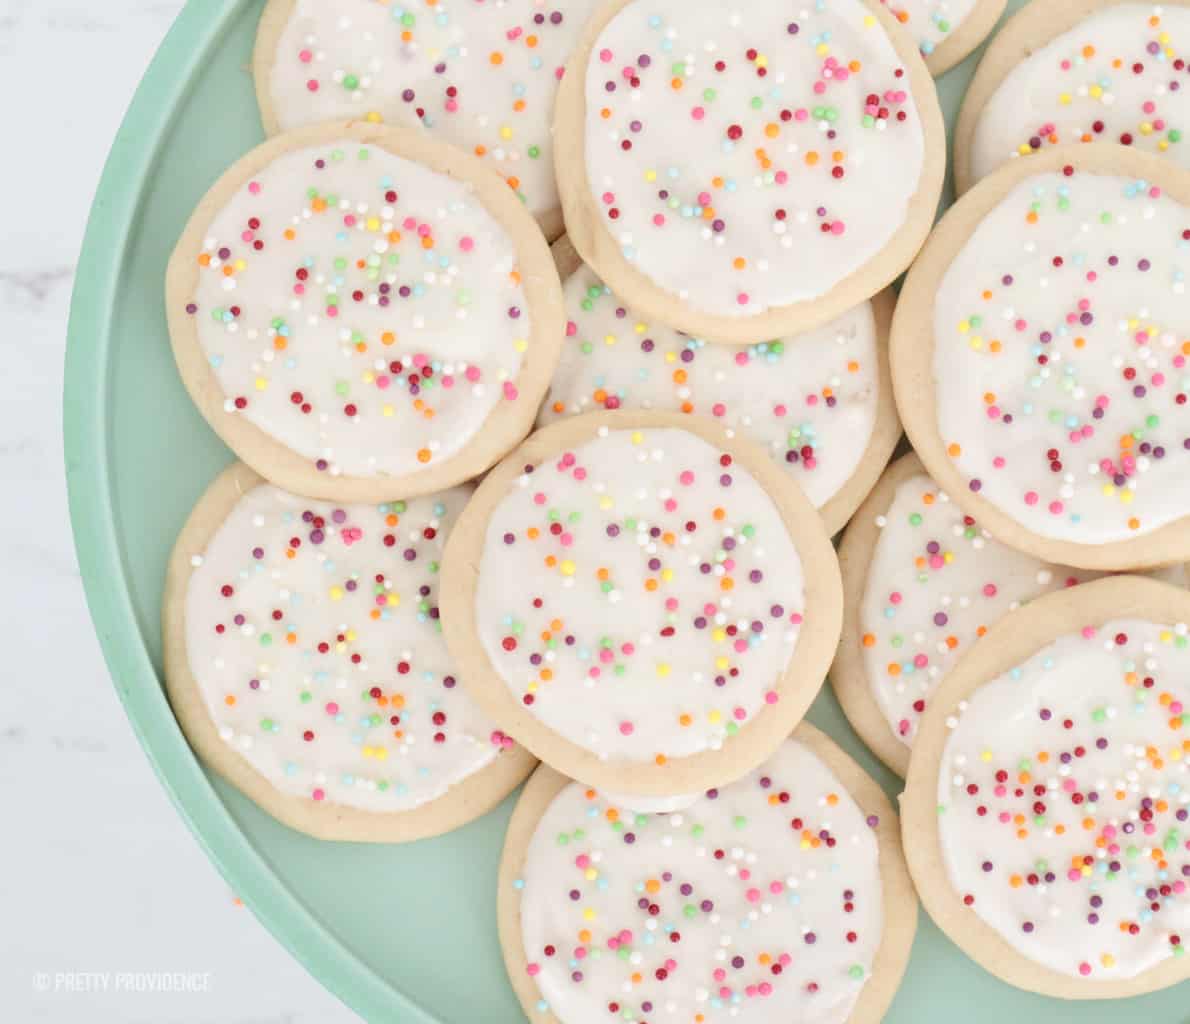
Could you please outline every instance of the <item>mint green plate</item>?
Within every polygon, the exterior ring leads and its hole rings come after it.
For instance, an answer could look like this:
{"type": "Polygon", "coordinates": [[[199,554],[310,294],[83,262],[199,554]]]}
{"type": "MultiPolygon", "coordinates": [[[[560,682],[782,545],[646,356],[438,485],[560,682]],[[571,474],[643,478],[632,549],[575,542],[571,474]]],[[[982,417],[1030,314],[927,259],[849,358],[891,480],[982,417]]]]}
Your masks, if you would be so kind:
{"type": "MultiPolygon", "coordinates": [[[[201,768],[177,726],[162,690],[159,612],[167,555],[192,505],[231,456],[192,407],[177,376],[166,333],[162,280],[167,258],[194,204],[223,170],[262,139],[248,66],[262,0],[189,0],[145,76],[111,150],[87,229],[72,306],[65,381],[65,440],[72,520],[88,600],[114,683],[141,742],[183,817],[239,896],[318,979],[367,1019],[405,1024],[515,1022],[524,1019],[505,977],[496,935],[494,890],[502,837],[514,799],[465,829],[435,840],[395,847],[321,843],[286,829],[201,768]]],[[[1190,984],[1123,1004],[1069,1004],[1021,993],[996,980],[960,953],[923,914],[908,974],[886,1020],[891,1024],[1002,1024],[1008,1018],[1027,1024],[1117,1024],[1145,1019],[1156,1024],[1190,1023],[1190,984]]],[[[857,741],[830,692],[823,692],[810,715],[894,795],[900,783],[857,741]]],[[[941,81],[943,101],[951,121],[975,64],[971,59],[941,81]]]]}

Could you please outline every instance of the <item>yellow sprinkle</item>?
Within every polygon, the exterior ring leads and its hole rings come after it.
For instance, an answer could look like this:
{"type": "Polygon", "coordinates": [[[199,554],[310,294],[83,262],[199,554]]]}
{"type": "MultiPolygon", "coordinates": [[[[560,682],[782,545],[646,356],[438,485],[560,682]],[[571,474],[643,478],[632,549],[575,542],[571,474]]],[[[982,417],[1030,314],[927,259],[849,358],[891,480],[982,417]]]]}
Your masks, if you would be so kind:
{"type": "Polygon", "coordinates": [[[576,570],[575,563],[569,560],[564,560],[561,565],[561,571],[564,576],[573,576],[576,570]]]}
{"type": "Polygon", "coordinates": [[[659,663],[656,667],[656,672],[658,676],[663,678],[668,677],[671,671],[671,666],[667,663],[659,663]]]}
{"type": "Polygon", "coordinates": [[[335,585],[334,587],[330,588],[329,595],[332,600],[337,601],[343,597],[343,592],[341,588],[335,585]]]}
{"type": "Polygon", "coordinates": [[[267,379],[263,378],[256,378],[255,383],[256,390],[261,391],[265,390],[268,385],[267,379]]]}

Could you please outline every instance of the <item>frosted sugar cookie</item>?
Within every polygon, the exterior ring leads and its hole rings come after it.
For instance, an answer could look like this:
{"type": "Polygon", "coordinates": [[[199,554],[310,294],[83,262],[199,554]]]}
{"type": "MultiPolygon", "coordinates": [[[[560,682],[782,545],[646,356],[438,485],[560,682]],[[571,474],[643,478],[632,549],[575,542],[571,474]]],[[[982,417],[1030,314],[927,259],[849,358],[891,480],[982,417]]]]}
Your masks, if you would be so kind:
{"type": "Polygon", "coordinates": [[[1190,72],[1184,54],[1190,38],[1190,0],[1166,0],[1160,4],[1122,0],[1063,0],[1029,3],[1008,21],[990,44],[967,91],[956,129],[954,156],[956,187],[960,193],[1005,163],[1060,145],[1093,142],[1120,144],[1167,156],[1181,167],[1190,167],[1190,143],[1182,138],[1190,123],[1190,72]]]}
{"type": "Polygon", "coordinates": [[[1190,178],[1165,160],[1121,147],[1087,145],[1052,151],[1004,168],[965,196],[943,219],[909,275],[899,301],[892,332],[892,368],[898,408],[915,449],[939,486],[1000,540],[1042,559],[1086,568],[1119,570],[1185,561],[1190,552],[1190,313],[1184,277],[1190,265],[1190,178]]]}
{"type": "Polygon", "coordinates": [[[708,416],[764,446],[772,458],[787,470],[821,514],[831,535],[841,529],[873,486],[901,434],[888,372],[887,341],[895,297],[889,289],[826,326],[796,337],[770,340],[736,349],[706,343],[659,324],[647,322],[622,303],[575,254],[564,237],[553,248],[563,278],[568,321],[560,362],[538,420],[543,425],[582,412],[622,409],[676,411],[708,416]]]}
{"type": "Polygon", "coordinates": [[[960,62],[977,47],[992,31],[1005,8],[1006,0],[881,0],[912,35],[931,73],[937,77],[960,62]]]}
{"type": "Polygon", "coordinates": [[[446,832],[487,812],[523,780],[536,761],[487,720],[465,693],[441,635],[438,576],[444,540],[470,495],[470,487],[378,506],[314,501],[282,491],[237,462],[216,479],[193,511],[172,553],[163,604],[166,684],[172,707],[193,748],[208,766],[282,822],[316,838],[397,843],[446,832]]]}
{"type": "Polygon", "coordinates": [[[917,903],[902,855],[895,813],[881,790],[846,754],[806,722],[761,765],[727,786],[711,790],[677,814],[639,814],[543,766],[529,780],[510,823],[500,870],[498,919],[505,964],[525,1013],[534,1024],[580,1024],[608,1019],[646,1021],[715,1019],[724,1015],[754,1022],[816,1021],[820,1024],[862,1024],[881,1020],[903,976],[916,926],[917,903]]]}
{"type": "Polygon", "coordinates": [[[333,123],[296,131],[259,146],[223,175],[197,207],[172,257],[167,276],[167,311],[174,354],[186,387],[209,424],[237,454],[263,476],[296,493],[342,501],[379,501],[430,493],[479,475],[521,440],[531,426],[557,360],[565,323],[558,276],[539,229],[510,190],[483,163],[413,130],[333,123]]]}
{"type": "Polygon", "coordinates": [[[551,124],[556,90],[568,55],[596,0],[270,0],[259,25],[254,62],[256,89],[266,132],[271,135],[321,121],[362,119],[375,123],[422,125],[433,135],[483,159],[507,181],[551,238],[561,233],[562,221],[553,171],[551,124]]]}
{"type": "Polygon", "coordinates": [[[819,690],[839,637],[842,602],[837,560],[819,516],[794,484],[759,448],[699,416],[624,411],[573,417],[538,432],[487,476],[463,514],[448,546],[444,567],[443,616],[446,639],[471,695],[498,726],[560,772],[629,797],[670,797],[730,781],[760,764],[785,738],[819,690]]]}
{"type": "Polygon", "coordinates": [[[556,118],[558,177],[568,234],[583,259],[619,297],[646,317],[711,341],[741,344],[796,334],[825,324],[882,290],[912,261],[932,223],[944,178],[944,130],[933,83],[910,38],[878,0],[827,0],[801,7],[753,3],[740,7],[683,0],[608,0],[586,27],[559,91],[556,118]]]}
{"type": "Polygon", "coordinates": [[[1190,980],[1190,744],[1183,721],[1190,702],[1190,594],[1163,583],[1120,576],[1043,597],[994,626],[948,676],[920,726],[901,803],[905,853],[919,894],[930,915],[955,943],[989,971],[1020,988],[1067,999],[1101,999],[1136,995],[1190,980]]]}
{"type": "MultiPolygon", "coordinates": [[[[1003,616],[1040,595],[1099,577],[1098,573],[1047,563],[999,543],[932,481],[916,456],[909,453],[890,466],[848,527],[839,552],[845,595],[843,636],[829,677],[849,720],[868,746],[893,770],[904,776],[918,725],[934,693],[956,661],[1003,616]]],[[[1154,577],[1183,586],[1188,582],[1183,565],[1155,571],[1154,577]]]]}

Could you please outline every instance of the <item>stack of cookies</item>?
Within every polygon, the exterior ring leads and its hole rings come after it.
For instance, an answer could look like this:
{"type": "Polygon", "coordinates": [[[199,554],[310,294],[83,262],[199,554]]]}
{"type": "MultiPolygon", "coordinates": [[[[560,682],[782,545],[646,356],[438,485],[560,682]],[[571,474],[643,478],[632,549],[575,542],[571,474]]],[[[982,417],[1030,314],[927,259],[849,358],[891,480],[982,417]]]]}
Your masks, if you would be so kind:
{"type": "Polygon", "coordinates": [[[527,778],[507,834],[496,900],[505,962],[527,1017],[536,1022],[879,1021],[900,984],[916,928],[918,898],[955,943],[989,970],[1019,987],[1072,999],[1137,995],[1190,978],[1190,525],[1190,179],[1180,113],[1190,114],[1190,0],[1158,8],[1112,0],[1029,4],[992,41],[968,95],[953,156],[962,197],[936,226],[948,148],[934,81],[993,30],[1004,0],[742,0],[270,0],[259,27],[254,72],[267,141],[227,171],[194,211],[165,274],[171,341],[189,395],[238,459],[199,500],[174,549],[164,603],[167,685],[178,720],[203,761],[284,823],[320,839],[396,843],[444,833],[488,812],[527,778]],[[855,731],[905,783],[901,822],[880,787],[804,717],[828,675],[855,731]]]}

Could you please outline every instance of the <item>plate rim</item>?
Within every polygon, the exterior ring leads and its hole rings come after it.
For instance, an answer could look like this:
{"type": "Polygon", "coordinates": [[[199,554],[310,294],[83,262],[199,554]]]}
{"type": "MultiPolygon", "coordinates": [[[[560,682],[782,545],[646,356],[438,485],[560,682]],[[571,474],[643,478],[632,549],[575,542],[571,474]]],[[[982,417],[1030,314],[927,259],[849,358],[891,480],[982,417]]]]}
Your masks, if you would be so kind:
{"type": "MultiPolygon", "coordinates": [[[[234,820],[195,757],[173,715],[140,630],[127,627],[137,622],[116,532],[107,429],[114,308],[144,192],[157,165],[165,130],[191,89],[205,55],[256,0],[187,0],[163,39],[136,90],[112,144],[93,199],[76,268],[66,339],[62,420],[69,513],[77,560],[90,615],[112,683],[139,743],[171,801],[209,859],[274,938],[294,956],[316,980],[366,1020],[398,1018],[411,1024],[442,1024],[441,1019],[383,979],[356,957],[270,868],[259,851],[234,820]]],[[[161,325],[162,344],[168,343],[164,320],[161,325]]]]}

